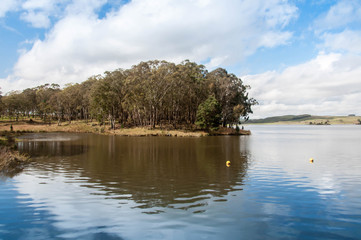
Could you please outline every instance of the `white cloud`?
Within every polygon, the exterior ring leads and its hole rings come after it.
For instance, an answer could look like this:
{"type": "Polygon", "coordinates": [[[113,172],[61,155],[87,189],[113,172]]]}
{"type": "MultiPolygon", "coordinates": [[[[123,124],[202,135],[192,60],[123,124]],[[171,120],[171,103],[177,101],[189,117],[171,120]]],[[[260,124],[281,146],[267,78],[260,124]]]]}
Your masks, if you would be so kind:
{"type": "Polygon", "coordinates": [[[321,51],[318,56],[302,64],[287,67],[284,71],[271,71],[255,75],[250,75],[243,77],[246,83],[252,86],[251,95],[259,101],[260,105],[254,107],[254,113],[253,118],[257,118],[289,114],[339,115],[356,114],[361,115],[361,44],[361,33],[360,29],[361,19],[361,2],[357,0],[341,1],[330,7],[326,13],[319,16],[313,23],[313,28],[316,37],[323,42],[317,46],[321,51]]]}
{"type": "Polygon", "coordinates": [[[63,1],[55,0],[2,0],[0,3],[0,18],[5,17],[7,12],[19,12],[21,15],[21,19],[29,23],[36,28],[46,28],[50,27],[51,23],[51,18],[58,18],[62,16],[62,13],[65,7],[71,3],[71,1],[82,2],[78,0],[61,0],[63,1]]]}
{"type": "Polygon", "coordinates": [[[258,100],[261,105],[254,107],[254,118],[288,114],[304,114],[306,113],[318,115],[344,115],[352,113],[361,115],[361,56],[355,55],[344,55],[332,53],[328,54],[320,53],[317,57],[305,63],[287,68],[281,72],[268,72],[256,75],[249,75],[242,78],[247,84],[251,85],[250,95],[258,100]]]}
{"type": "Polygon", "coordinates": [[[31,11],[27,12],[24,12],[21,17],[24,20],[32,24],[33,27],[40,28],[46,28],[50,26],[50,20],[48,14],[47,14],[44,12],[38,12],[31,11]]]}
{"type": "Polygon", "coordinates": [[[1,0],[0,3],[0,18],[4,17],[8,11],[14,11],[17,7],[19,3],[19,1],[17,0],[1,0]]]}
{"type": "Polygon", "coordinates": [[[353,54],[357,54],[361,53],[361,49],[360,45],[361,39],[361,33],[360,29],[361,23],[361,2],[357,0],[351,0],[347,1],[339,1],[329,9],[326,13],[321,15],[314,23],[314,28],[316,36],[323,42],[317,46],[320,48],[327,51],[335,52],[344,52],[353,54]]]}
{"type": "Polygon", "coordinates": [[[324,47],[333,51],[337,51],[341,50],[343,51],[356,53],[360,54],[361,52],[361,31],[357,31],[345,30],[343,32],[337,33],[327,33],[323,34],[322,39],[324,40],[323,47],[324,47]]]}
{"type": "Polygon", "coordinates": [[[242,1],[234,0],[223,1],[209,0],[188,0],[182,1],[160,0],[133,0],[119,9],[108,13],[105,18],[99,20],[93,10],[103,5],[104,1],[74,1],[66,7],[65,17],[56,23],[43,41],[39,40],[35,42],[32,48],[21,55],[14,69],[13,82],[21,80],[28,83],[23,87],[29,87],[48,82],[66,83],[84,81],[87,77],[120,67],[126,68],[141,61],[152,59],[162,59],[178,62],[185,59],[199,62],[208,60],[211,66],[232,64],[238,62],[254,52],[261,47],[272,47],[284,44],[292,37],[292,33],[282,29],[294,18],[297,17],[297,8],[282,0],[261,1],[249,0],[242,1]]]}
{"type": "Polygon", "coordinates": [[[335,29],[340,27],[344,27],[351,23],[361,23],[361,2],[358,0],[349,0],[345,1],[340,1],[329,9],[329,11],[324,15],[320,16],[320,18],[316,20],[315,25],[316,31],[323,30],[335,29]]]}

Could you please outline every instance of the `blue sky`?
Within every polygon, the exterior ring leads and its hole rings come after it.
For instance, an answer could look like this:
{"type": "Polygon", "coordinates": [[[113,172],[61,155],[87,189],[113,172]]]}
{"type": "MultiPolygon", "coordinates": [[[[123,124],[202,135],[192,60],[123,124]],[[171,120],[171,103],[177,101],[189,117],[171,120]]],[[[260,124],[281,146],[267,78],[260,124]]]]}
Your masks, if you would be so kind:
{"type": "Polygon", "coordinates": [[[245,83],[251,86],[250,95],[258,100],[260,104],[254,108],[253,118],[287,114],[298,114],[341,115],[354,114],[361,115],[361,0],[288,0],[227,0],[223,1],[211,0],[186,0],[182,1],[160,0],[136,0],[132,1],[98,0],[1,0],[0,6],[0,86],[4,95],[11,90],[20,90],[46,83],[59,83],[62,87],[67,83],[81,82],[94,75],[118,68],[127,68],[141,61],[160,59],[177,62],[187,59],[205,64],[209,70],[219,67],[223,67],[239,76],[245,83]]]}

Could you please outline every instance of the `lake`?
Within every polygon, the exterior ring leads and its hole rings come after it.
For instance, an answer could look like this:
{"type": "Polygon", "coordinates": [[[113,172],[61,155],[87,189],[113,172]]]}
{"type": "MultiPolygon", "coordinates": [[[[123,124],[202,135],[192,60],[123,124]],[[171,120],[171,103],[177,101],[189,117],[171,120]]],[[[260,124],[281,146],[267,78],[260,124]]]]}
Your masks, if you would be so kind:
{"type": "Polygon", "coordinates": [[[226,136],[191,138],[163,137],[129,137],[57,133],[24,135],[17,149],[31,155],[34,161],[22,172],[11,178],[2,177],[0,181],[0,239],[185,239],[360,239],[361,233],[361,126],[312,126],[248,125],[253,134],[249,136],[226,136]],[[230,167],[226,167],[226,161],[231,161],[230,167]]]}

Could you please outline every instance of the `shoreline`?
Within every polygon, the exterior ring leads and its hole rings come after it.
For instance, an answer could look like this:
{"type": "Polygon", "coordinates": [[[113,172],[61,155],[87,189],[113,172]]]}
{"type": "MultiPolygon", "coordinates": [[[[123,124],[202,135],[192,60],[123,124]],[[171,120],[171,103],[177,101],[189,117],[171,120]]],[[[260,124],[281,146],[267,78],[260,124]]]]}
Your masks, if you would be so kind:
{"type": "MultiPolygon", "coordinates": [[[[250,120],[247,122],[243,124],[246,125],[360,125],[361,123],[361,116],[311,116],[311,114],[308,118],[288,120],[284,118],[288,116],[285,116],[273,117],[262,119],[258,119],[250,120]]],[[[295,115],[292,115],[294,118],[299,116],[295,115]]]]}
{"type": "Polygon", "coordinates": [[[71,123],[64,123],[59,126],[55,123],[51,124],[52,125],[37,122],[29,123],[25,121],[9,122],[0,121],[0,134],[9,133],[11,129],[15,133],[21,134],[28,133],[64,132],[75,133],[90,133],[106,135],[127,136],[141,137],[146,136],[158,136],[181,137],[197,137],[212,136],[235,135],[249,135],[252,133],[248,130],[238,130],[231,128],[221,128],[215,131],[205,132],[207,131],[193,130],[174,129],[158,128],[152,129],[144,127],[125,128],[109,129],[109,125],[101,126],[93,122],[89,122],[75,121],[71,123]]]}
{"type": "Polygon", "coordinates": [[[16,150],[15,139],[15,134],[11,133],[2,133],[0,139],[0,176],[11,177],[15,176],[16,175],[21,172],[30,161],[30,157],[24,154],[22,154],[18,151],[16,150]]]}
{"type": "Polygon", "coordinates": [[[0,121],[0,176],[12,177],[20,173],[31,160],[29,156],[20,153],[16,150],[15,141],[15,137],[28,133],[55,133],[59,132],[66,133],[88,133],[106,135],[124,136],[133,137],[159,136],[176,137],[200,137],[211,136],[240,135],[249,135],[252,133],[248,130],[242,130],[236,131],[236,129],[230,128],[221,128],[216,131],[204,132],[206,131],[178,130],[171,130],[156,128],[157,129],[139,128],[122,128],[113,130],[108,128],[110,126],[100,126],[94,123],[76,122],[69,124],[64,124],[60,126],[56,124],[50,124],[52,125],[36,122],[28,123],[24,121],[14,122],[8,122],[0,121]]]}

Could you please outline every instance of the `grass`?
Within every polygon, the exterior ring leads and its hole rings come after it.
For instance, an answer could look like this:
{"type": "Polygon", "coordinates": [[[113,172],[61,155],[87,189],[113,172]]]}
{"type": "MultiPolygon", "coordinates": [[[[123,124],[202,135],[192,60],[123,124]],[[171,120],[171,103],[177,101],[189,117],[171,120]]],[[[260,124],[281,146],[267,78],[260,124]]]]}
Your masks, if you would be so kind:
{"type": "Polygon", "coordinates": [[[29,162],[29,157],[26,156],[21,154],[17,151],[14,150],[9,147],[5,146],[0,146],[0,173],[1,173],[6,176],[12,177],[23,170],[25,164],[29,162]]]}
{"type": "Polygon", "coordinates": [[[18,133],[35,132],[62,132],[85,133],[93,133],[109,135],[132,136],[166,136],[189,137],[199,137],[208,135],[208,133],[201,131],[173,130],[163,129],[159,128],[152,129],[144,127],[128,128],[119,128],[114,130],[110,129],[109,125],[101,126],[94,122],[77,121],[73,121],[69,124],[70,123],[63,123],[59,126],[55,123],[49,124],[45,124],[40,121],[35,121],[31,122],[24,120],[16,122],[6,121],[0,121],[0,132],[10,132],[12,126],[13,131],[18,133]]]}
{"type": "Polygon", "coordinates": [[[163,136],[186,137],[200,137],[210,135],[250,135],[249,131],[240,130],[238,133],[235,129],[225,128],[220,128],[219,130],[210,132],[194,130],[170,129],[157,127],[155,128],[140,127],[128,128],[124,128],[110,129],[109,125],[101,126],[95,122],[75,121],[63,123],[59,126],[54,122],[50,124],[44,124],[41,120],[31,121],[24,119],[16,122],[14,121],[0,121],[0,132],[10,132],[12,125],[12,130],[17,133],[38,132],[61,132],[84,133],[93,133],[109,135],[130,136],[163,136]]]}
{"type": "Polygon", "coordinates": [[[24,166],[29,162],[30,158],[27,156],[16,151],[14,146],[14,134],[12,133],[6,133],[8,134],[3,134],[0,138],[0,171],[1,175],[9,177],[12,177],[23,170],[24,166]]]}

